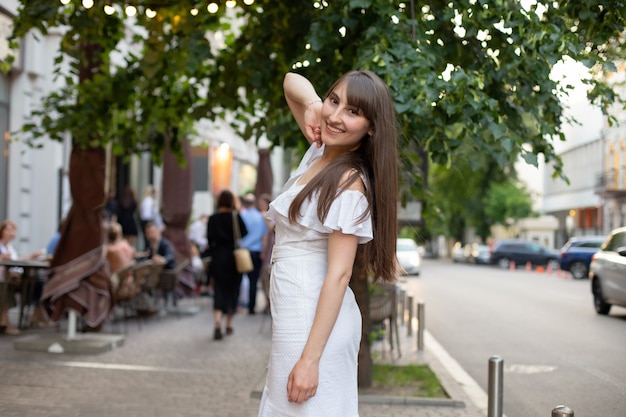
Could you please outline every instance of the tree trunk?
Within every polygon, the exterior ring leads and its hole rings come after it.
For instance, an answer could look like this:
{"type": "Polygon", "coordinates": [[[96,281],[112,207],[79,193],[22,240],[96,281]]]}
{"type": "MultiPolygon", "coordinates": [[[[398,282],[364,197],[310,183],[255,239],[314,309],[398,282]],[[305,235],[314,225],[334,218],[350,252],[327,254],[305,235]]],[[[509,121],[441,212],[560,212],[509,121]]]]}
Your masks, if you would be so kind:
{"type": "Polygon", "coordinates": [[[358,386],[365,388],[370,387],[372,383],[372,365],[371,348],[369,338],[371,326],[369,303],[369,287],[365,265],[363,260],[364,252],[364,246],[360,245],[357,252],[353,269],[353,272],[350,283],[350,287],[353,291],[362,316],[362,334],[358,359],[358,386]]]}
{"type": "MultiPolygon", "coordinates": [[[[69,181],[72,198],[72,205],[64,222],[61,236],[50,265],[53,273],[44,286],[41,298],[42,304],[54,321],[59,320],[64,312],[70,309],[85,317],[86,329],[99,330],[107,318],[113,306],[113,301],[109,269],[104,257],[104,246],[103,209],[105,198],[105,150],[100,147],[83,147],[72,137],[72,148],[70,156],[69,181]]],[[[85,58],[79,63],[79,84],[92,79],[100,70],[100,45],[88,41],[79,43],[85,58]]]]}
{"type": "MultiPolygon", "coordinates": [[[[191,214],[193,202],[193,177],[191,151],[191,146],[187,140],[181,140],[183,156],[186,162],[186,166],[181,166],[169,146],[170,138],[166,138],[166,147],[163,157],[163,170],[161,215],[166,228],[162,235],[172,242],[176,252],[177,262],[185,260],[191,260],[191,246],[186,232],[191,214]]],[[[195,280],[192,269],[190,266],[179,273],[180,290],[189,296],[195,289],[195,280]]]]}

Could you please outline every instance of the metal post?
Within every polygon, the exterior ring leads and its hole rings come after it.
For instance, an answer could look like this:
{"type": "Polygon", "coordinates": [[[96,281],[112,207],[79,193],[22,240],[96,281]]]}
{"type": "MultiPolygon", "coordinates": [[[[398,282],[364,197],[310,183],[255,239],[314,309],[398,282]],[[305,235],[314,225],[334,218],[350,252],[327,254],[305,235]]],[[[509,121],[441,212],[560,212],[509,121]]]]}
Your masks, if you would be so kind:
{"type": "Polygon", "coordinates": [[[412,294],[408,294],[408,321],[407,332],[407,336],[412,336],[413,316],[413,296],[412,294]]]}
{"type": "Polygon", "coordinates": [[[77,313],[74,309],[69,309],[68,312],[68,332],[67,339],[70,340],[75,340],[76,338],[77,320],[77,313]]]}
{"type": "Polygon", "coordinates": [[[405,323],[405,318],[406,298],[406,290],[402,289],[401,288],[399,293],[400,303],[400,324],[403,326],[405,323]]]}
{"type": "Polygon", "coordinates": [[[551,417],[574,417],[574,411],[570,408],[564,405],[559,405],[552,410],[551,417]]]}
{"type": "Polygon", "coordinates": [[[488,412],[487,417],[502,417],[503,413],[502,402],[503,404],[503,359],[498,356],[493,356],[489,359],[488,382],[488,412]]]}
{"type": "Polygon", "coordinates": [[[424,340],[425,318],[425,304],[423,300],[419,300],[417,304],[417,315],[418,321],[417,348],[420,352],[424,350],[424,340]]]}

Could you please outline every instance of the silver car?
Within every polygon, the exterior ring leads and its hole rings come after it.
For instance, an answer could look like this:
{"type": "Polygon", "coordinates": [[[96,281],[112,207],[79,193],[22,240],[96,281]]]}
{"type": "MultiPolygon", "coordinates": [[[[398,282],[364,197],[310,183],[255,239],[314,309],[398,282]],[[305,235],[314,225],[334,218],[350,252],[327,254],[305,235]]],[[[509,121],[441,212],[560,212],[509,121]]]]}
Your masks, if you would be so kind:
{"type": "Polygon", "coordinates": [[[418,246],[412,239],[404,238],[399,238],[397,241],[397,249],[396,254],[398,262],[402,269],[401,274],[404,275],[419,275],[421,267],[421,257],[418,246]]]}
{"type": "Polygon", "coordinates": [[[595,310],[599,314],[605,315],[609,313],[612,305],[616,305],[626,307],[626,227],[624,227],[613,230],[601,247],[593,256],[590,266],[590,278],[595,310]]]}

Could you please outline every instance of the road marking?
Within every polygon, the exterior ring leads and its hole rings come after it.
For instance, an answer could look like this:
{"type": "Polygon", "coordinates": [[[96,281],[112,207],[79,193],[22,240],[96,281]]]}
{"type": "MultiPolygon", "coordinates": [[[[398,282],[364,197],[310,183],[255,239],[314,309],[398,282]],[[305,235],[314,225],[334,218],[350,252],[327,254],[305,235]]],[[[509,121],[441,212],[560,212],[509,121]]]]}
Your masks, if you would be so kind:
{"type": "Polygon", "coordinates": [[[27,360],[0,360],[0,362],[23,362],[36,363],[53,366],[58,366],[80,368],[100,369],[111,370],[133,371],[150,372],[188,373],[197,374],[207,374],[206,370],[189,369],[179,368],[170,368],[153,366],[122,364],[94,362],[74,361],[27,360]]]}
{"type": "Polygon", "coordinates": [[[514,364],[504,366],[504,371],[507,372],[521,374],[530,374],[547,373],[555,371],[557,368],[556,366],[546,365],[536,365],[514,364]]]}

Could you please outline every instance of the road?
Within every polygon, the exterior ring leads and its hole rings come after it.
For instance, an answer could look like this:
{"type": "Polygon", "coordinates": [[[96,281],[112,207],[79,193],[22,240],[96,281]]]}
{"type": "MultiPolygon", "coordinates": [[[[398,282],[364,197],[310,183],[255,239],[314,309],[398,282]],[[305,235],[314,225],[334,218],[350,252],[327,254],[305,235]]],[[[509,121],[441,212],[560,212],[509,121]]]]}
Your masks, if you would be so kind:
{"type": "Polygon", "coordinates": [[[626,417],[626,309],[613,306],[610,316],[599,316],[594,312],[588,280],[566,279],[554,273],[500,270],[494,267],[453,263],[449,260],[433,260],[425,259],[420,277],[406,277],[406,289],[413,294],[415,300],[422,299],[425,303],[426,328],[487,393],[489,358],[497,354],[504,359],[504,392],[503,409],[507,417],[533,417],[550,416],[552,408],[563,403],[574,410],[576,417],[626,417]]]}

